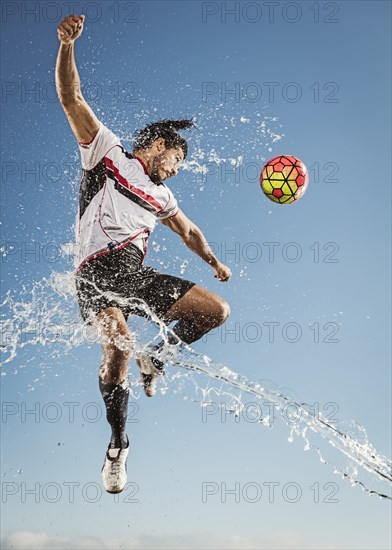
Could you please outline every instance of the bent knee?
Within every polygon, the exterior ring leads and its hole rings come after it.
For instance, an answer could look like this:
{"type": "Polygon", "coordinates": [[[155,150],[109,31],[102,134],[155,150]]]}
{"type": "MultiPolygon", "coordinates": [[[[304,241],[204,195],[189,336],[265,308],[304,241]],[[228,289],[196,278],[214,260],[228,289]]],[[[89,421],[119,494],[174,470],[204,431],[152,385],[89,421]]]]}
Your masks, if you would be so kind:
{"type": "Polygon", "coordinates": [[[121,310],[117,308],[113,307],[109,307],[97,314],[95,320],[95,325],[102,329],[104,333],[108,336],[113,336],[117,335],[128,336],[130,332],[127,323],[121,310]]]}
{"type": "Polygon", "coordinates": [[[231,313],[230,305],[224,299],[223,301],[222,308],[223,318],[223,322],[225,322],[227,320],[231,313]]]}
{"type": "Polygon", "coordinates": [[[231,312],[229,304],[223,299],[219,297],[217,301],[217,312],[216,316],[219,323],[219,324],[223,324],[228,318],[231,312]]]}

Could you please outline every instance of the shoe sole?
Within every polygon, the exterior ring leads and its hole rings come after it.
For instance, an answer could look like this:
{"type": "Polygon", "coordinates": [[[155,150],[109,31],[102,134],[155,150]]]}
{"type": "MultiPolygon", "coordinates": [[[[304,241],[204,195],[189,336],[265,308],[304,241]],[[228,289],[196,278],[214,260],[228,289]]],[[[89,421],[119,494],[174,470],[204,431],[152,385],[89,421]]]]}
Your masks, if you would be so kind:
{"type": "Polygon", "coordinates": [[[118,494],[122,492],[123,492],[125,487],[119,490],[113,491],[114,490],[109,490],[105,489],[106,492],[110,494],[118,494]]]}

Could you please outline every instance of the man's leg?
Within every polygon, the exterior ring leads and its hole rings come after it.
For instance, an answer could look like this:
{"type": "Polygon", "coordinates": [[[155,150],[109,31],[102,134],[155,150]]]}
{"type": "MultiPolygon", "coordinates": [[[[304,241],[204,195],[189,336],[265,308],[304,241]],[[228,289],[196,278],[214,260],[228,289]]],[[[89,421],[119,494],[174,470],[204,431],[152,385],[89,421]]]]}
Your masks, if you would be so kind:
{"type": "Polygon", "coordinates": [[[189,344],[198,340],[205,334],[223,324],[227,319],[230,314],[230,308],[227,302],[217,295],[197,285],[195,285],[170,308],[166,313],[163,320],[167,323],[178,320],[174,327],[173,331],[180,339],[189,344]]]}
{"type": "MultiPolygon", "coordinates": [[[[230,313],[230,308],[226,301],[209,291],[197,285],[195,285],[173,304],[166,313],[162,316],[162,320],[168,325],[173,321],[178,321],[174,327],[173,332],[184,342],[189,344],[198,340],[205,334],[225,322],[230,313]]],[[[136,358],[136,362],[140,370],[145,392],[148,397],[153,397],[156,393],[156,388],[157,378],[163,371],[163,363],[157,359],[144,354],[136,358]]],[[[172,336],[173,343],[177,343],[172,336]]]]}
{"type": "Polygon", "coordinates": [[[129,390],[127,373],[129,360],[132,352],[133,344],[132,337],[123,314],[118,308],[107,308],[95,317],[95,326],[102,331],[107,338],[107,343],[103,344],[104,357],[99,370],[99,386],[106,406],[107,418],[112,430],[111,440],[105,455],[105,460],[102,470],[102,477],[105,490],[110,493],[120,493],[125,487],[127,479],[126,465],[129,449],[129,441],[125,429],[126,424],[129,390]]]}
{"type": "Polygon", "coordinates": [[[133,345],[133,340],[122,311],[113,307],[100,312],[96,317],[95,324],[107,338],[108,342],[102,345],[104,354],[99,373],[99,385],[106,407],[107,418],[112,430],[110,448],[125,448],[129,445],[125,429],[129,393],[127,372],[133,345]]]}

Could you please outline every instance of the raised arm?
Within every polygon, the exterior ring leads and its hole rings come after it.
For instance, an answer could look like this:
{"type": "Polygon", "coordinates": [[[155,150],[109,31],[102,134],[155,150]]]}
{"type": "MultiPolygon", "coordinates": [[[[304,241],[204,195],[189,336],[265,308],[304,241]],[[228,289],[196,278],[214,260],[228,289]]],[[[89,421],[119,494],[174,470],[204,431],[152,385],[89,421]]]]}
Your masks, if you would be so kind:
{"type": "Polygon", "coordinates": [[[161,220],[163,224],[171,229],[179,235],[188,248],[200,257],[214,269],[215,273],[214,277],[223,282],[228,281],[231,277],[232,274],[230,269],[219,261],[213,253],[201,230],[190,220],[186,216],[180,209],[177,214],[173,217],[161,220]]]}
{"type": "Polygon", "coordinates": [[[71,15],[63,19],[57,30],[60,43],[56,66],[56,87],[58,96],[76,138],[79,142],[88,143],[92,141],[99,130],[100,122],[85,100],[81,91],[79,74],[76,66],[74,50],[74,42],[81,34],[83,30],[84,15],[79,16],[71,15]]]}

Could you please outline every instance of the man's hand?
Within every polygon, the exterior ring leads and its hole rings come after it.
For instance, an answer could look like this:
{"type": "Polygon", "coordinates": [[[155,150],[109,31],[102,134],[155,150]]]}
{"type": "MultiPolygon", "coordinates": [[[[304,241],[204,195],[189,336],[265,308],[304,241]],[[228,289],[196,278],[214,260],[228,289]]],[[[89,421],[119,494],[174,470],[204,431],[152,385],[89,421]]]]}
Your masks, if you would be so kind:
{"type": "Polygon", "coordinates": [[[215,272],[215,273],[214,277],[218,279],[219,281],[224,282],[229,281],[232,275],[231,271],[228,267],[223,264],[219,262],[217,266],[214,268],[215,272]]]}
{"type": "Polygon", "coordinates": [[[76,40],[81,34],[83,30],[83,24],[85,19],[84,15],[77,16],[71,15],[64,18],[57,28],[58,36],[61,43],[66,44],[70,44],[76,40]]]}

